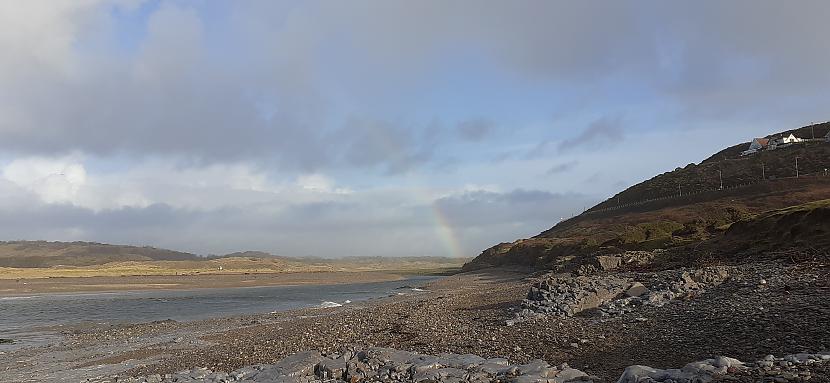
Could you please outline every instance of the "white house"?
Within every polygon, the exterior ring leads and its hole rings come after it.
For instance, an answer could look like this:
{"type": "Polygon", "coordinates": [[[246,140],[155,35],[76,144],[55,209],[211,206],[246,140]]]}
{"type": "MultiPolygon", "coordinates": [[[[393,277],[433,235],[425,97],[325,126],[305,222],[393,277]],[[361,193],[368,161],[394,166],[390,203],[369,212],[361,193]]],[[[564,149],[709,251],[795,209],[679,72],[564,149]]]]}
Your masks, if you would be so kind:
{"type": "Polygon", "coordinates": [[[750,144],[749,148],[741,153],[742,156],[753,154],[764,149],[768,147],[770,143],[770,140],[766,138],[755,138],[750,144]]]}
{"type": "Polygon", "coordinates": [[[774,150],[778,148],[782,148],[787,147],[795,143],[799,143],[804,141],[804,140],[795,136],[791,133],[790,135],[786,136],[779,137],[774,139],[769,142],[769,150],[774,150]]]}
{"type": "Polygon", "coordinates": [[[803,139],[799,138],[795,136],[791,133],[789,136],[783,137],[781,138],[784,144],[785,143],[796,143],[803,142],[803,139]]]}

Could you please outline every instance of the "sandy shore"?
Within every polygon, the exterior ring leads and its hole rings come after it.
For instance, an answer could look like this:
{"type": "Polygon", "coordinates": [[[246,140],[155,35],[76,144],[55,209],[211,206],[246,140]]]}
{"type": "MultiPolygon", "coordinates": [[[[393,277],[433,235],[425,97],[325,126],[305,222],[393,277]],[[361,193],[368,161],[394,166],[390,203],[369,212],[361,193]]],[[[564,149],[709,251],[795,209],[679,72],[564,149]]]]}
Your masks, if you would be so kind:
{"type": "Polygon", "coordinates": [[[56,293],[93,292],[187,289],[255,287],[286,285],[317,284],[321,285],[334,284],[380,282],[405,279],[405,273],[379,272],[294,272],[289,273],[225,274],[191,275],[164,275],[142,276],[42,278],[22,279],[0,279],[0,296],[14,296],[56,293]]]}

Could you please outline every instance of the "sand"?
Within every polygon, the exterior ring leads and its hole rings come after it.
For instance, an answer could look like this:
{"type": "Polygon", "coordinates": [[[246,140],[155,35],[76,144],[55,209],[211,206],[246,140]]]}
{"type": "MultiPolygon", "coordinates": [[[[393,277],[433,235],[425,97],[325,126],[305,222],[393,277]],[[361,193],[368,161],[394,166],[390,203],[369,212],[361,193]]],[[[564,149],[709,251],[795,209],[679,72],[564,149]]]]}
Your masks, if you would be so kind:
{"type": "Polygon", "coordinates": [[[192,289],[215,288],[253,287],[312,284],[325,285],[334,284],[378,282],[400,280],[406,277],[405,273],[383,272],[291,272],[285,273],[229,274],[188,275],[117,276],[40,278],[22,279],[0,279],[0,296],[17,296],[37,294],[92,292],[192,289]]]}

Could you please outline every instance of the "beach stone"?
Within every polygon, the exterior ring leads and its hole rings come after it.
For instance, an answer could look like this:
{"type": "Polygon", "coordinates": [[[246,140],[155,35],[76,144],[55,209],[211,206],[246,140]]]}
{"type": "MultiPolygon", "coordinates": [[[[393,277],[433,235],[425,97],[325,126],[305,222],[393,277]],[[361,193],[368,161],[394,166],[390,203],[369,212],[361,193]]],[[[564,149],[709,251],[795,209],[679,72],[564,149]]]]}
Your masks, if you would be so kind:
{"type": "Polygon", "coordinates": [[[555,375],[554,380],[557,383],[561,383],[568,382],[589,376],[587,374],[579,370],[571,368],[566,368],[559,372],[555,375]]]}
{"type": "Polygon", "coordinates": [[[544,373],[546,373],[550,366],[547,362],[538,359],[530,361],[526,364],[518,366],[520,376],[521,375],[541,375],[544,373]]]}
{"type": "Polygon", "coordinates": [[[659,370],[646,366],[638,365],[634,365],[626,368],[623,373],[621,377],[617,381],[617,383],[638,383],[657,374],[659,370]]]}
{"type": "Polygon", "coordinates": [[[489,358],[491,359],[486,359],[484,363],[503,366],[507,366],[510,364],[509,363],[508,359],[504,358],[489,358]]]}
{"type": "Polygon", "coordinates": [[[642,283],[638,282],[634,282],[626,291],[625,294],[630,297],[638,297],[649,292],[649,289],[645,287],[642,283]]]}
{"type": "Polygon", "coordinates": [[[377,375],[377,373],[370,366],[365,363],[358,360],[350,360],[347,364],[347,368],[346,375],[347,381],[353,381],[371,378],[377,375]]]}
{"type": "Polygon", "coordinates": [[[334,378],[339,379],[343,378],[347,369],[347,361],[342,359],[329,359],[327,358],[318,363],[316,367],[316,374],[320,377],[325,379],[328,378],[334,378]]]}
{"type": "Polygon", "coordinates": [[[548,379],[543,379],[537,376],[527,375],[523,375],[519,376],[511,377],[508,381],[511,383],[537,383],[546,382],[547,380],[548,379]]]}
{"type": "Polygon", "coordinates": [[[467,370],[480,365],[486,362],[487,360],[479,356],[471,354],[458,355],[456,354],[443,354],[439,356],[444,360],[443,364],[447,366],[460,369],[467,370]]]}
{"type": "Polygon", "coordinates": [[[588,258],[584,261],[576,266],[574,273],[577,275],[588,275],[600,272],[615,270],[621,266],[623,262],[623,258],[619,256],[609,255],[600,255],[588,258]]]}
{"type": "Polygon", "coordinates": [[[259,372],[259,369],[253,366],[245,367],[237,370],[229,374],[232,379],[238,380],[242,380],[259,372]]]}
{"type": "Polygon", "coordinates": [[[416,354],[404,351],[388,348],[372,347],[358,353],[358,358],[363,361],[374,360],[384,363],[396,363],[400,364],[407,363],[412,359],[417,358],[416,354]]]}
{"type": "Polygon", "coordinates": [[[717,367],[723,367],[727,368],[732,367],[741,367],[745,364],[739,360],[732,358],[722,356],[717,358],[713,360],[713,365],[717,367]]]}
{"type": "Polygon", "coordinates": [[[487,362],[477,367],[477,370],[481,371],[487,374],[494,375],[501,373],[510,366],[496,363],[487,362]]]}
{"type": "Polygon", "coordinates": [[[311,375],[314,371],[315,366],[324,359],[318,351],[304,351],[289,356],[274,364],[272,369],[278,369],[284,372],[286,376],[296,377],[298,376],[311,375]]]}

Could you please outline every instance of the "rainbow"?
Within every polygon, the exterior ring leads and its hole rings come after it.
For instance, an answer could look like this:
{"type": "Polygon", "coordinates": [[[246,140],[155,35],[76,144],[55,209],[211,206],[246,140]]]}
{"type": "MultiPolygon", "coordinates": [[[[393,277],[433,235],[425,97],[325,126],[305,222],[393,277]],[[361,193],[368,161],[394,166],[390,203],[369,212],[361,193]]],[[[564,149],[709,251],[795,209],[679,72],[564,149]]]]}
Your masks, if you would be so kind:
{"type": "MultiPolygon", "coordinates": [[[[444,244],[450,257],[457,258],[462,258],[466,256],[463,250],[457,234],[453,228],[449,219],[436,203],[434,196],[429,193],[426,189],[416,191],[416,194],[429,203],[436,226],[436,232],[438,236],[444,244]]],[[[364,124],[363,128],[368,130],[368,133],[377,138],[380,142],[387,150],[390,156],[394,156],[404,152],[399,143],[392,136],[387,129],[383,129],[379,126],[375,124],[364,124]]],[[[425,184],[422,179],[420,184],[425,184]]]]}
{"type": "Polygon", "coordinates": [[[431,204],[431,208],[436,225],[436,230],[439,237],[446,247],[450,257],[457,258],[462,258],[466,256],[461,246],[460,241],[448,217],[440,208],[434,200],[431,204]]]}

